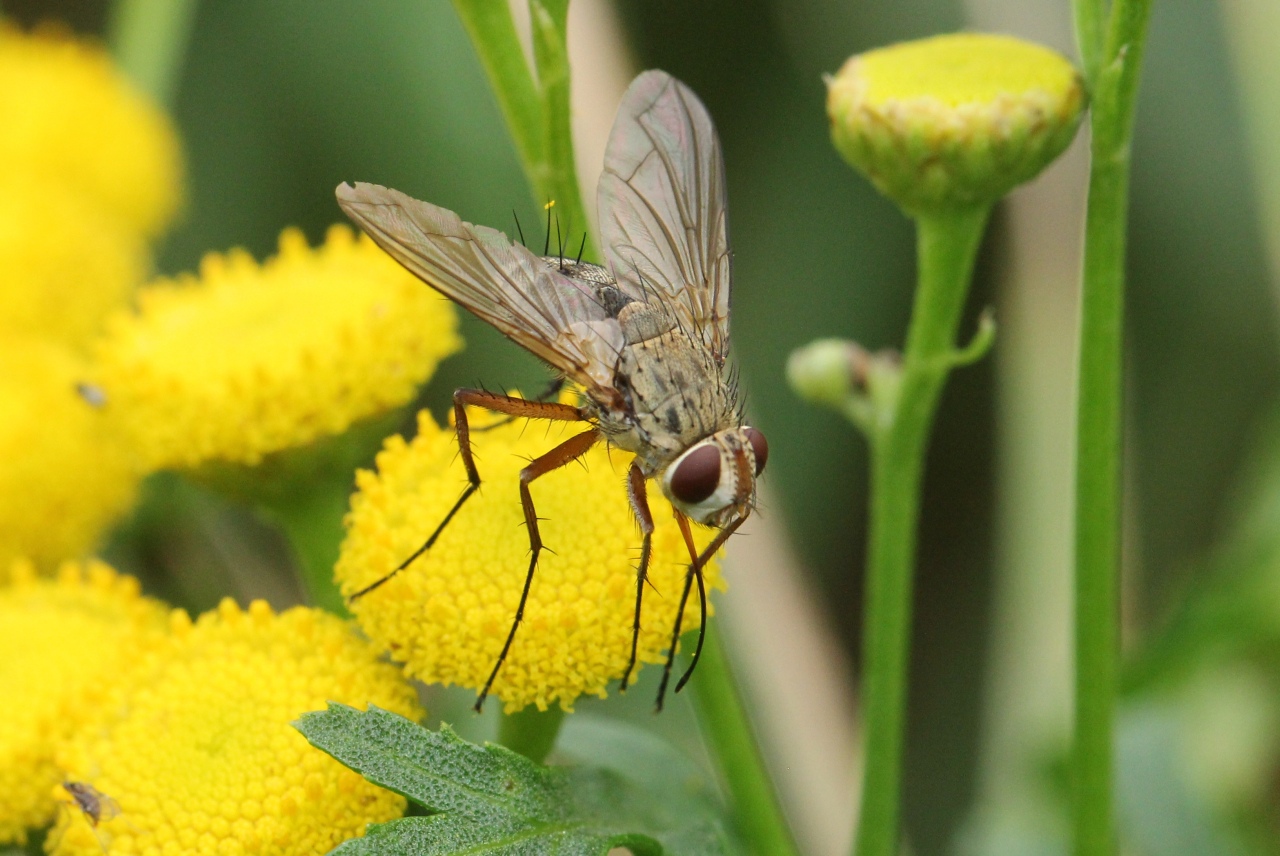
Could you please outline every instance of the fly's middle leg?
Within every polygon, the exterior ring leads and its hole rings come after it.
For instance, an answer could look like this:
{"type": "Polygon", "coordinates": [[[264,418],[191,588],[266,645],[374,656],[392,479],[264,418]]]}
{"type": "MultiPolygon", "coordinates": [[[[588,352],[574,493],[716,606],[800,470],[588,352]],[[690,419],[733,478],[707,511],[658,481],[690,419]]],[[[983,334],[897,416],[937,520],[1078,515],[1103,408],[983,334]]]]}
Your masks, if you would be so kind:
{"type": "Polygon", "coordinates": [[[419,548],[390,572],[351,595],[351,602],[364,596],[386,583],[408,567],[434,545],[450,522],[470,497],[479,489],[481,482],[470,444],[470,428],[466,411],[467,406],[476,406],[509,416],[564,421],[580,421],[585,418],[579,408],[565,404],[527,400],[480,390],[463,388],[456,390],[453,396],[456,435],[460,456],[468,478],[468,485],[442,520],[419,548]]]}
{"type": "Polygon", "coordinates": [[[531,556],[516,614],[494,667],[476,701],[474,709],[479,712],[509,652],[524,612],[540,553],[544,546],[541,539],[537,515],[528,486],[536,479],[581,457],[599,440],[600,435],[593,429],[569,439],[534,460],[520,472],[520,495],[527,530],[529,535],[531,556]]]}
{"type": "Polygon", "coordinates": [[[651,512],[648,506],[644,475],[637,464],[633,462],[628,473],[628,497],[635,517],[642,531],[642,542],[640,558],[637,574],[632,638],[629,661],[620,683],[620,691],[625,693],[637,660],[638,637],[641,627],[641,611],[643,592],[646,581],[651,552],[651,539],[655,527],[651,512]]]}

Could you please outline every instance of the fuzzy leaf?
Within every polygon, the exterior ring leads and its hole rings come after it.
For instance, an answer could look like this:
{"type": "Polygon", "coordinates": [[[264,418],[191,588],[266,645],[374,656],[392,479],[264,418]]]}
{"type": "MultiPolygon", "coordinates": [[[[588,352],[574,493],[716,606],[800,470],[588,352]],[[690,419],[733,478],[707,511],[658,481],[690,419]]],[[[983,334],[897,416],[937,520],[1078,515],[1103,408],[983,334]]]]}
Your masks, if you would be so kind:
{"type": "Polygon", "coordinates": [[[394,713],[372,707],[366,712],[332,702],[327,711],[304,714],[295,726],[311,743],[375,783],[394,791],[427,810],[427,816],[410,817],[371,827],[365,837],[347,841],[332,852],[344,856],[491,854],[602,856],[615,847],[626,847],[639,856],[726,854],[725,836],[717,823],[703,820],[678,828],[655,828],[654,798],[611,771],[588,767],[543,767],[499,745],[476,746],[457,736],[448,726],[433,733],[394,713]]]}

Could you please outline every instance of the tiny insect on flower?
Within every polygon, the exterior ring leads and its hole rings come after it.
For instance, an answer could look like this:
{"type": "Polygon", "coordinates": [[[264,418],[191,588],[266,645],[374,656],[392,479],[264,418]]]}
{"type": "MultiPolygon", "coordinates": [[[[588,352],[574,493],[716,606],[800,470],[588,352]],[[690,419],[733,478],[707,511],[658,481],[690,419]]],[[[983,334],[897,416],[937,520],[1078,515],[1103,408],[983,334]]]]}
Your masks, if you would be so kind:
{"type": "MultiPolygon", "coordinates": [[[[540,358],[583,390],[580,406],[462,389],[453,394],[457,440],[469,485],[420,548],[386,576],[352,596],[361,598],[425,554],[481,483],[469,441],[468,405],[515,417],[587,423],[588,427],[534,460],[520,472],[519,490],[531,551],[523,592],[501,654],[475,704],[479,711],[509,651],[521,619],[543,545],[530,486],[538,478],[580,458],[601,441],[636,454],[627,477],[627,496],[642,533],[630,661],[620,680],[624,691],[633,672],[654,525],[645,486],[653,478],[672,504],[690,555],[678,617],[695,581],[705,617],[705,590],[700,569],[755,508],[756,480],[765,466],[769,449],[761,431],[746,425],[734,371],[728,360],[731,268],[723,158],[711,117],[691,90],[662,71],[647,71],[635,79],[624,96],[609,139],[597,197],[607,266],[536,254],[493,229],[463,222],[455,213],[374,184],[339,185],[338,203],[377,243],[406,268],[540,358]],[[701,552],[695,548],[689,520],[721,530],[701,552]]],[[[681,630],[676,620],[656,705],[661,709],[681,630]]],[[[695,668],[702,638],[677,688],[678,692],[695,668]]]]}

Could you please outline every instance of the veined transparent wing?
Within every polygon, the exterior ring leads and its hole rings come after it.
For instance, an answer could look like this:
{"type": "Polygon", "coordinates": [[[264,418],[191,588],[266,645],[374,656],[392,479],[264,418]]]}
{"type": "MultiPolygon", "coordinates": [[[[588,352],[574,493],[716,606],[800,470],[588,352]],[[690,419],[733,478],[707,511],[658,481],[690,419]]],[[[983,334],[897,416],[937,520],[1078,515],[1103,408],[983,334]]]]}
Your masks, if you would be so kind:
{"type": "Polygon", "coordinates": [[[340,184],[335,192],[340,206],[380,246],[415,275],[461,305],[601,399],[609,394],[623,338],[617,321],[609,317],[589,286],[560,273],[553,265],[494,229],[464,222],[454,212],[408,196],[396,190],[368,183],[340,184]]]}
{"type": "Polygon", "coordinates": [[[620,287],[635,299],[650,301],[654,292],[680,316],[676,319],[723,364],[728,348],[731,265],[723,157],[714,126],[704,106],[690,89],[664,72],[655,70],[640,74],[627,90],[611,131],[597,196],[606,255],[620,287]]]}

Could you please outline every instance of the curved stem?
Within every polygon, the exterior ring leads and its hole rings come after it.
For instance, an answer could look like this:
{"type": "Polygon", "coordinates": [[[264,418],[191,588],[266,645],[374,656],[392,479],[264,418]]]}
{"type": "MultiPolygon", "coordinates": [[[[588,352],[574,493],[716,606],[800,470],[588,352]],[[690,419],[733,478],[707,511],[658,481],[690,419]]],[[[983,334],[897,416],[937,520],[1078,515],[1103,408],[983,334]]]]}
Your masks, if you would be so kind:
{"type": "Polygon", "coordinates": [[[697,673],[689,686],[700,721],[704,724],[703,733],[717,760],[732,803],[733,815],[743,838],[754,852],[768,856],[795,856],[798,852],[779,802],[732,672],[715,620],[708,622],[704,647],[697,673]]]}
{"type": "Polygon", "coordinates": [[[983,207],[918,218],[918,283],[896,399],[882,410],[868,432],[871,454],[871,501],[863,653],[863,700],[866,729],[865,772],[855,852],[859,856],[898,856],[901,774],[911,619],[912,587],[922,477],[929,436],[941,391],[954,364],[954,343],[980,241],[990,208],[983,207]]]}
{"type": "Polygon", "coordinates": [[[1106,856],[1117,851],[1114,816],[1113,771],[1114,713],[1119,641],[1119,592],[1121,506],[1122,379],[1125,234],[1127,222],[1130,147],[1138,76],[1151,0],[1113,0],[1103,60],[1093,80],[1091,162],[1082,281],[1076,472],[1076,694],[1073,757],[1073,852],[1078,856],[1106,856]]]}
{"type": "Polygon", "coordinates": [[[171,106],[180,80],[180,73],[194,23],[197,0],[118,0],[112,6],[108,28],[108,41],[119,65],[133,81],[162,105],[171,106]]]}

